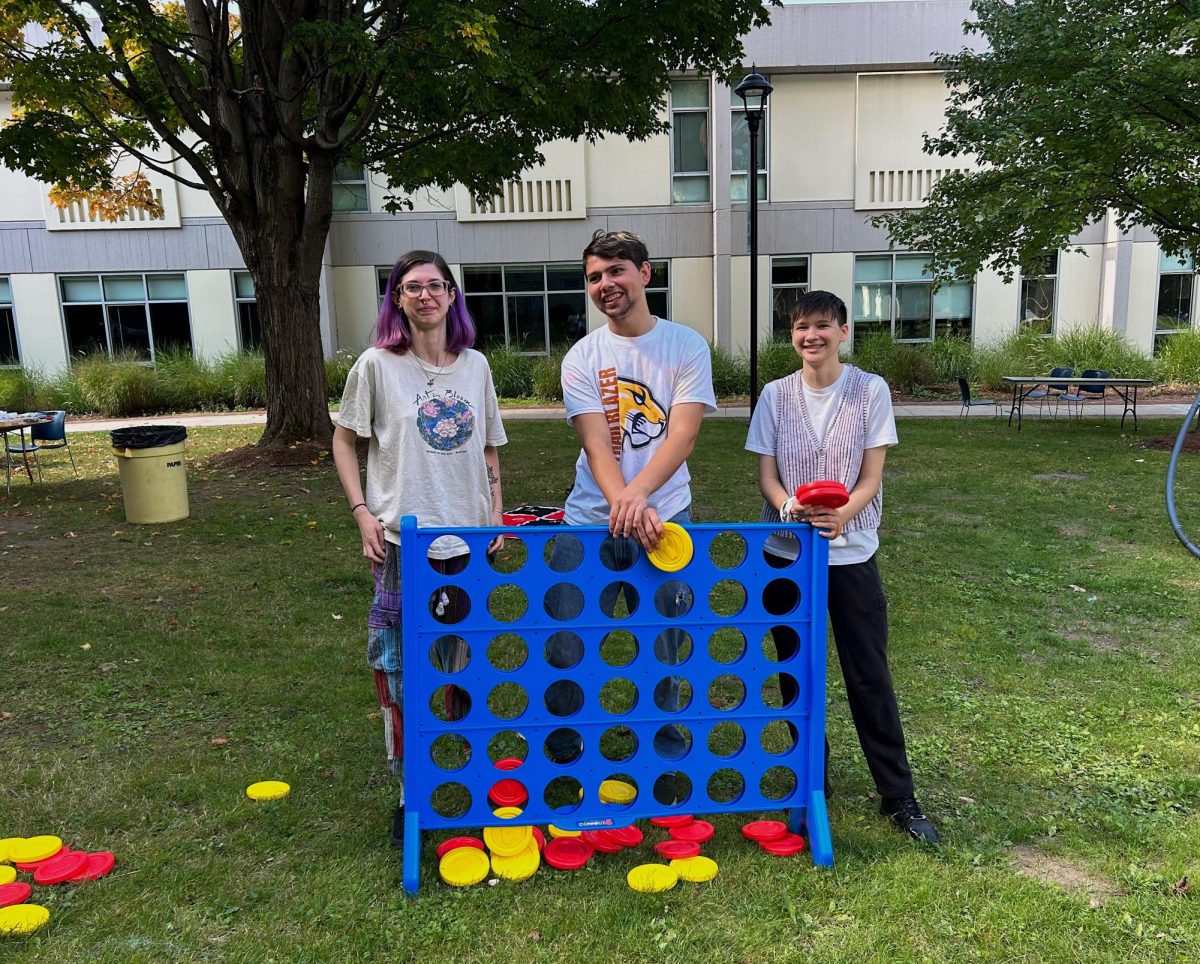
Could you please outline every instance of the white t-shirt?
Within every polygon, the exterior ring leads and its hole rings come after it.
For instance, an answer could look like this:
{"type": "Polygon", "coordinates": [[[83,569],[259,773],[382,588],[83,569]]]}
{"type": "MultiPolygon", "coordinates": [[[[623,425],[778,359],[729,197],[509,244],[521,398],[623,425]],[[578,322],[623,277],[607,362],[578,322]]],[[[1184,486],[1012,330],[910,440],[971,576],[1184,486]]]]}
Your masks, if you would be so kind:
{"type": "MultiPolygon", "coordinates": [[[[890,392],[886,382],[877,375],[868,374],[868,409],[864,449],[898,444],[890,392]]],[[[782,379],[766,383],[753,414],[745,448],[755,453],[776,456],[778,395],[782,379]]],[[[833,384],[823,389],[814,389],[802,382],[805,403],[817,437],[824,441],[846,381],[848,369],[844,368],[833,384]]],[[[878,529],[859,529],[839,536],[830,542],[829,565],[844,565],[865,562],[878,550],[878,529]]],[[[780,555],[794,559],[798,552],[795,540],[773,536],[768,539],[767,548],[780,555]]]]}
{"type": "MultiPolygon", "coordinates": [[[[665,319],[655,319],[654,328],[642,336],[628,337],[615,334],[606,324],[578,341],[565,356],[560,370],[567,418],[587,413],[601,413],[608,419],[614,457],[619,461],[624,480],[628,483],[643,470],[667,435],[671,406],[682,403],[702,403],[706,412],[715,411],[716,401],[712,384],[710,347],[698,332],[665,319]]],[[[581,450],[576,465],[575,483],[565,505],[565,522],[576,525],[607,524],[610,508],[593,475],[585,453],[581,450]]],[[[665,521],[691,504],[690,475],[685,461],[647,501],[665,521]]]]}
{"type": "MultiPolygon", "coordinates": [[[[481,353],[467,348],[429,385],[432,370],[424,370],[411,351],[403,355],[370,347],[356,361],[347,378],[337,424],[369,440],[365,497],[368,508],[384,526],[386,540],[399,544],[400,517],[415,514],[421,527],[473,527],[490,525],[492,505],[484,455],[484,447],[507,443],[488,362],[481,353]]],[[[431,558],[445,558],[465,552],[463,540],[448,536],[433,543],[431,558]]]]}

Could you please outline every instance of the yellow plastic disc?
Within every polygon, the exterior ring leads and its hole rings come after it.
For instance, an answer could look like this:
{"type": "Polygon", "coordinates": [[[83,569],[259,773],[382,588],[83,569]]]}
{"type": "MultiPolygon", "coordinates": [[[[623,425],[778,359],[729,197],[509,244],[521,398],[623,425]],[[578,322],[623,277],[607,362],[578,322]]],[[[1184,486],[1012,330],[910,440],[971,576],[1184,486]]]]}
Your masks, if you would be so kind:
{"type": "Polygon", "coordinates": [[[673,572],[679,571],[689,564],[693,556],[693,542],[688,532],[676,523],[666,522],[664,526],[664,532],[656,548],[647,555],[653,564],[662,571],[673,572]]]}
{"type": "Polygon", "coordinates": [[[527,826],[518,826],[484,827],[483,836],[485,843],[494,856],[505,857],[513,857],[525,850],[532,841],[536,847],[532,834],[532,827],[527,826]]]}
{"type": "Polygon", "coordinates": [[[691,882],[705,882],[713,879],[718,874],[718,864],[713,860],[705,856],[700,855],[692,857],[670,860],[670,867],[676,871],[681,879],[691,882]]]}
{"type": "Polygon", "coordinates": [[[0,867],[0,885],[7,884],[13,882],[16,878],[17,873],[15,867],[4,865],[0,867]]]}
{"type": "Polygon", "coordinates": [[[635,787],[623,781],[617,780],[603,780],[599,787],[599,798],[602,803],[619,804],[629,804],[637,797],[637,791],[635,787]]]}
{"type": "Polygon", "coordinates": [[[0,936],[21,936],[33,933],[46,924],[51,919],[48,909],[40,905],[26,903],[0,908],[0,936]]]}
{"type": "Polygon", "coordinates": [[[577,837],[581,836],[581,831],[575,830],[567,830],[559,828],[552,824],[547,826],[548,833],[552,838],[573,837],[577,837]]]}
{"type": "Polygon", "coordinates": [[[541,860],[539,851],[536,841],[531,838],[529,844],[518,853],[511,855],[494,854],[491,863],[493,871],[499,876],[511,880],[518,881],[526,879],[534,874],[540,865],[541,860]]]}
{"type": "Polygon", "coordinates": [[[40,835],[22,840],[18,840],[9,846],[9,859],[14,863],[33,863],[47,858],[55,854],[62,849],[63,843],[60,837],[51,835],[40,835]]]}
{"type": "Polygon", "coordinates": [[[627,875],[627,883],[633,890],[645,893],[654,893],[666,891],[674,887],[678,880],[679,876],[676,870],[671,867],[660,864],[642,864],[631,869],[627,875]]]}
{"type": "Polygon", "coordinates": [[[281,799],[290,793],[290,785],[281,781],[260,781],[249,786],[246,791],[247,796],[252,800],[261,801],[267,801],[281,799]]]}
{"type": "Polygon", "coordinates": [[[508,806],[497,808],[493,810],[494,815],[502,819],[512,819],[518,816],[523,812],[521,808],[508,806]]]}
{"type": "Polygon", "coordinates": [[[27,838],[17,837],[0,839],[0,864],[6,863],[11,860],[10,853],[10,848],[15,845],[23,842],[27,838]]]}
{"type": "Polygon", "coordinates": [[[479,883],[487,877],[490,867],[489,857],[485,852],[474,847],[462,847],[448,851],[439,861],[439,873],[444,882],[452,886],[460,887],[471,886],[479,883]]]}

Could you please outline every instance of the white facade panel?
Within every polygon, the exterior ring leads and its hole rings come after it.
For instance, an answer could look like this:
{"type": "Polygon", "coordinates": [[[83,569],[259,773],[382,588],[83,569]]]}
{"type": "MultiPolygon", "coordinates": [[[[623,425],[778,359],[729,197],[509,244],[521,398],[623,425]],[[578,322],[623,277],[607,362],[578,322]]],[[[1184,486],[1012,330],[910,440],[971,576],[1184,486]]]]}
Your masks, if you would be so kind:
{"type": "Polygon", "coordinates": [[[588,205],[593,208],[671,205],[671,175],[670,136],[664,133],[638,143],[615,137],[602,138],[587,147],[586,165],[588,205]]]}
{"type": "Polygon", "coordinates": [[[23,367],[53,376],[68,368],[68,353],[59,304],[56,276],[52,274],[13,274],[10,278],[17,329],[23,367]]]}
{"type": "Polygon", "coordinates": [[[1096,324],[1100,318],[1101,298],[1101,287],[1104,251],[1102,245],[1085,245],[1082,252],[1060,251],[1056,315],[1055,326],[1056,333],[1064,333],[1076,328],[1085,328],[1096,324]]]}
{"type": "Polygon", "coordinates": [[[217,357],[238,351],[239,343],[232,273],[227,270],[193,270],[186,273],[189,308],[194,354],[199,358],[211,361],[217,357]]]}
{"type": "Polygon", "coordinates": [[[853,295],[853,280],[854,258],[853,253],[814,253],[810,258],[809,281],[809,290],[824,290],[834,293],[849,305],[853,295]]]}
{"type": "Polygon", "coordinates": [[[332,267],[332,292],[337,305],[336,345],[338,350],[345,350],[357,355],[372,342],[379,309],[377,276],[375,265],[332,267]]]}
{"type": "Polygon", "coordinates": [[[1132,243],[1132,249],[1126,339],[1142,353],[1151,354],[1153,350],[1159,282],[1160,249],[1156,243],[1132,243]]]}
{"type": "Polygon", "coordinates": [[[1019,306],[1019,285],[1017,281],[1007,284],[998,272],[986,269],[975,276],[973,332],[974,342],[978,347],[995,343],[1016,331],[1019,306]]]}
{"type": "Polygon", "coordinates": [[[854,197],[855,128],[852,120],[855,114],[856,80],[853,74],[821,74],[817,75],[781,75],[771,78],[775,88],[769,100],[770,118],[769,145],[770,194],[771,202],[845,200],[854,197]]]}
{"type": "Polygon", "coordinates": [[[714,334],[713,287],[712,258],[677,258],[670,261],[670,292],[672,321],[686,325],[701,333],[707,340],[712,341],[714,334]]]}

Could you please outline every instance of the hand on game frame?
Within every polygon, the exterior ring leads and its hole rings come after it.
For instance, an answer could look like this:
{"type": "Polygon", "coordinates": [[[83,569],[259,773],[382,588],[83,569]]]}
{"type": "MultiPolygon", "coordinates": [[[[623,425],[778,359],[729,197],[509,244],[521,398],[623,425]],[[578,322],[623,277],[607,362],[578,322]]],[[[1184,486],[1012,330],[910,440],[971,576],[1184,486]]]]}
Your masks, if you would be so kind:
{"type": "MultiPolygon", "coordinates": [[[[611,504],[609,518],[609,531],[614,536],[636,536],[635,528],[643,521],[643,516],[647,509],[647,497],[632,486],[626,486],[611,504]]],[[[657,521],[657,513],[654,520],[657,521]]]]}
{"type": "Polygon", "coordinates": [[[633,533],[634,537],[639,544],[649,551],[655,550],[665,530],[656,510],[647,506],[641,513],[639,520],[635,523],[633,533]]]}
{"type": "Polygon", "coordinates": [[[822,537],[832,540],[838,537],[846,521],[842,509],[809,504],[801,507],[806,513],[806,521],[821,532],[822,537]]]}
{"type": "Polygon", "coordinates": [[[370,512],[363,511],[355,514],[355,518],[358,524],[363,548],[363,556],[374,563],[385,563],[386,544],[383,525],[370,512]]]}

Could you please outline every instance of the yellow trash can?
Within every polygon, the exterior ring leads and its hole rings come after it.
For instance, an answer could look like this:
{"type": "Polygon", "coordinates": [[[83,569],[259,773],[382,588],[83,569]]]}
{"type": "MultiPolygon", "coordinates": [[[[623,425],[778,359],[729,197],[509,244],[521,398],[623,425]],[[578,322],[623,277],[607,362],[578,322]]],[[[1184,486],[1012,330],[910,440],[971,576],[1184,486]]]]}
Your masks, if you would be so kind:
{"type": "Polygon", "coordinates": [[[134,524],[156,524],[176,521],[189,517],[189,508],[184,454],[186,430],[183,426],[158,425],[133,427],[114,430],[111,434],[114,455],[118,463],[127,522],[134,524]]]}

